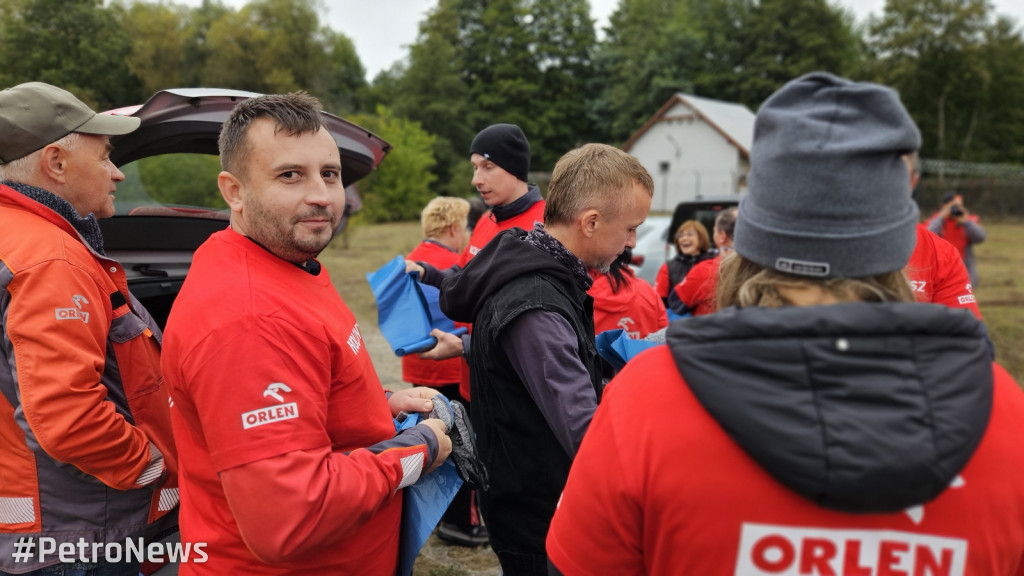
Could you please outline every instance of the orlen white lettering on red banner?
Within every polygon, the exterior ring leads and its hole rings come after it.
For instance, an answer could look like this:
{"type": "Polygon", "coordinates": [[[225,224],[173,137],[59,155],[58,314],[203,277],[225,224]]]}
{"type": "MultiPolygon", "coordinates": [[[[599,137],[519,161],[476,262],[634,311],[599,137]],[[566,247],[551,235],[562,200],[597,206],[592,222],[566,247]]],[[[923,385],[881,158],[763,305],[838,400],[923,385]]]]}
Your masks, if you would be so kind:
{"type": "Polygon", "coordinates": [[[277,405],[244,413],[241,415],[243,424],[243,429],[247,429],[266,424],[283,420],[298,418],[298,408],[296,402],[291,403],[277,405]]]}
{"type": "Polygon", "coordinates": [[[742,576],[963,576],[967,557],[967,540],[884,530],[843,530],[816,528],[806,528],[744,523],[742,532],[738,558],[734,575],[742,576]]]}

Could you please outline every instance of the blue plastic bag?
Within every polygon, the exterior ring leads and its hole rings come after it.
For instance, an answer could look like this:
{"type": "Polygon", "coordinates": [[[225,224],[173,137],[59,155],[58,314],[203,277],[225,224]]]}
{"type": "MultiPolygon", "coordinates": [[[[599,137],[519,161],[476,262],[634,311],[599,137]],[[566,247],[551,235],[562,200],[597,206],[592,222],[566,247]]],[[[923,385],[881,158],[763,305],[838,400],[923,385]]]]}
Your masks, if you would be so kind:
{"type": "MultiPolygon", "coordinates": [[[[422,476],[414,485],[404,488],[399,557],[399,576],[408,576],[412,574],[413,566],[420,550],[431,534],[463,483],[450,457],[438,468],[429,474],[422,476]]],[[[416,425],[421,420],[422,414],[409,414],[402,423],[396,422],[396,432],[416,425]]]]}
{"type": "Polygon", "coordinates": [[[399,256],[373,273],[367,274],[367,278],[376,300],[378,311],[378,323],[382,333],[397,356],[429,350],[438,342],[430,333],[433,328],[457,334],[464,333],[465,329],[456,330],[453,322],[441,313],[439,306],[439,291],[435,288],[418,282],[414,276],[406,272],[404,258],[399,256]]]}
{"type": "Polygon", "coordinates": [[[599,333],[596,337],[596,344],[598,352],[616,371],[620,370],[626,363],[638,354],[658,344],[644,340],[635,340],[631,338],[620,328],[599,333]]]}

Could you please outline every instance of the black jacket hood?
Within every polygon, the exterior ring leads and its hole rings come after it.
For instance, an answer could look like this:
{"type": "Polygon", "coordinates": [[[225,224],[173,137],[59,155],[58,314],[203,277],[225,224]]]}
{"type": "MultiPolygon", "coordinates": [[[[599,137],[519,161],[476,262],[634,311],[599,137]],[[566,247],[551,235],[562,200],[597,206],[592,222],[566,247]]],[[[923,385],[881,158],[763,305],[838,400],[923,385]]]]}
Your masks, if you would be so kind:
{"type": "Polygon", "coordinates": [[[461,271],[441,281],[440,306],[445,315],[456,321],[472,323],[480,307],[488,297],[513,280],[532,273],[543,272],[557,282],[568,286],[575,282],[572,273],[547,253],[525,241],[527,232],[520,228],[513,228],[501,232],[473,257],[461,271]]]}
{"type": "Polygon", "coordinates": [[[850,512],[892,512],[933,499],[951,483],[973,454],[987,427],[992,401],[992,366],[983,325],[969,312],[932,304],[900,303],[851,303],[816,307],[726,309],[715,314],[674,322],[667,331],[667,340],[680,373],[704,407],[753,459],[782,483],[824,507],[850,512]]]}

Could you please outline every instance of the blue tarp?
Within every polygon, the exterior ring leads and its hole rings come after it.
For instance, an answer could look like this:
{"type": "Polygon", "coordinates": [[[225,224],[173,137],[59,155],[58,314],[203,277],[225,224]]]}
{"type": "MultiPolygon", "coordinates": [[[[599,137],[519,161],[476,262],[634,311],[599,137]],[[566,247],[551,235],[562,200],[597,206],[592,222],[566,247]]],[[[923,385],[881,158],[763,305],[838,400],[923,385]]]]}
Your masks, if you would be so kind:
{"type": "Polygon", "coordinates": [[[373,273],[367,274],[367,278],[376,300],[378,311],[378,323],[382,333],[398,357],[431,349],[436,343],[436,339],[429,334],[434,327],[457,335],[466,329],[456,330],[454,323],[441,312],[439,306],[439,292],[437,288],[418,282],[414,274],[406,273],[404,257],[399,256],[373,273]]]}

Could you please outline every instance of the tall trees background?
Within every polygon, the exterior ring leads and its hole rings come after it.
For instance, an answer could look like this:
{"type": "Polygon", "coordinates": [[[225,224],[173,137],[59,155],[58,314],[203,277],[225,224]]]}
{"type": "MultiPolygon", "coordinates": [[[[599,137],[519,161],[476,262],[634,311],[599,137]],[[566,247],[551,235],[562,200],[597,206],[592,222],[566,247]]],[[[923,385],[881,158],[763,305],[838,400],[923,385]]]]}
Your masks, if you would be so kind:
{"type": "Polygon", "coordinates": [[[328,110],[353,119],[391,141],[396,151],[368,181],[367,217],[380,220],[410,218],[434,194],[471,195],[467,149],[475,132],[493,122],[519,123],[531,139],[533,170],[548,171],[563,152],[588,140],[621,144],[677,90],[742,103],[753,109],[782,84],[805,71],[825,70],[856,79],[882,82],[896,87],[924,134],[923,157],[973,162],[1024,163],[1024,41],[1019,24],[995,14],[987,0],[887,0],[883,12],[861,23],[828,0],[621,0],[605,31],[596,31],[587,0],[440,0],[424,19],[405,59],[367,83],[363,66],[350,39],[320,23],[326,7],[321,0],[254,0],[239,9],[211,0],[190,8],[167,0],[0,0],[0,87],[36,79],[63,86],[101,110],[142,102],[159,89],[180,86],[210,86],[269,92],[305,89],[320,98],[328,110]]]}

